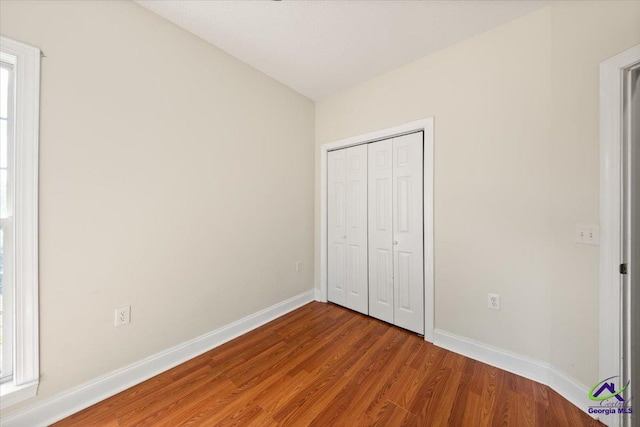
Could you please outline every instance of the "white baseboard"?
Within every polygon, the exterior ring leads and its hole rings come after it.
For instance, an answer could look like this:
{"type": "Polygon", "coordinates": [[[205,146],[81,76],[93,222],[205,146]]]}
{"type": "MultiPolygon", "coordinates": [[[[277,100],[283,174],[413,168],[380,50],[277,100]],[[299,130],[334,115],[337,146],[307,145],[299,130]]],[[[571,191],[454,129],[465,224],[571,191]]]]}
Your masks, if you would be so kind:
{"type": "MultiPolygon", "coordinates": [[[[589,399],[588,394],[589,388],[547,363],[477,341],[436,329],[434,333],[434,344],[438,346],[473,359],[543,384],[548,386],[586,413],[588,414],[589,399]]],[[[589,415],[597,419],[593,414],[589,415]]]]}
{"type": "Polygon", "coordinates": [[[315,301],[322,302],[327,302],[327,299],[325,294],[324,296],[322,292],[320,289],[314,288],[314,297],[315,301]]]}
{"type": "Polygon", "coordinates": [[[189,360],[277,318],[314,300],[314,291],[310,290],[199,337],[154,355],[91,381],[38,402],[2,419],[2,427],[23,426],[46,426],[77,412],[189,360]]]}
{"type": "Polygon", "coordinates": [[[549,366],[549,381],[545,384],[547,385],[573,404],[595,419],[598,419],[606,424],[606,420],[601,418],[596,414],[588,414],[588,406],[595,404],[588,398],[589,388],[568,375],[564,372],[559,370],[552,366],[549,366]]]}

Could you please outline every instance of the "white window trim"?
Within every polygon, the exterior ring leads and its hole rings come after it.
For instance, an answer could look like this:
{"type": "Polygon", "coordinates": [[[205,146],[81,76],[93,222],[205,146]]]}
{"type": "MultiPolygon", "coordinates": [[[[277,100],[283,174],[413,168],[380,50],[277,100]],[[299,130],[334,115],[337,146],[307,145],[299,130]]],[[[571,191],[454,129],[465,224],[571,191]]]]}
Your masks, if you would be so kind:
{"type": "Polygon", "coordinates": [[[40,49],[0,36],[1,60],[14,65],[16,102],[15,107],[14,149],[15,163],[14,233],[13,286],[13,335],[14,339],[13,352],[13,380],[0,386],[0,409],[5,408],[36,395],[39,379],[38,262],[38,166],[40,49]]]}
{"type": "MultiPolygon", "coordinates": [[[[2,337],[3,342],[2,349],[2,373],[3,377],[0,384],[6,382],[6,375],[10,381],[13,375],[13,291],[12,287],[13,279],[13,251],[4,250],[3,269],[3,278],[2,337]]],[[[6,161],[8,166],[13,165],[13,153],[11,147],[13,148],[14,102],[7,102],[7,119],[11,116],[11,120],[7,120],[7,132],[8,146],[7,157],[6,161]]],[[[12,216],[0,219],[2,222],[3,245],[7,248],[13,248],[13,233],[12,216]]],[[[7,100],[14,100],[14,69],[13,64],[9,64],[5,62],[1,62],[3,69],[7,64],[11,69],[8,84],[7,100]]],[[[13,183],[7,180],[7,202],[14,200],[12,191],[13,183]]],[[[12,211],[12,207],[8,206],[2,206],[8,215],[12,211]]],[[[7,178],[13,180],[12,176],[8,175],[7,178]]]]}

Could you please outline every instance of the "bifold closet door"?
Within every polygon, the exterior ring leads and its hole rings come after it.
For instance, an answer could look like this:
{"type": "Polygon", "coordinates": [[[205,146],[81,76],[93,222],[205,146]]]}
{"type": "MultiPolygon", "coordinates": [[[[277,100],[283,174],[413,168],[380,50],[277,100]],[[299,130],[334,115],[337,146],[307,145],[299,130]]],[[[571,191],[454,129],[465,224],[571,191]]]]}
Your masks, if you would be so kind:
{"type": "Polygon", "coordinates": [[[361,145],[328,153],[328,251],[328,300],[368,315],[367,220],[367,145],[361,145]]]}
{"type": "Polygon", "coordinates": [[[394,324],[417,333],[424,334],[424,300],[423,215],[423,132],[418,132],[393,139],[392,169],[393,173],[393,246],[394,268],[394,324]]]}
{"type": "Polygon", "coordinates": [[[393,212],[392,197],[393,174],[392,167],[392,156],[393,146],[392,139],[389,139],[368,144],[368,155],[369,195],[368,199],[369,257],[369,312],[371,316],[390,323],[394,323],[394,294],[393,271],[393,240],[392,217],[393,212]]]}
{"type": "Polygon", "coordinates": [[[368,144],[369,195],[368,199],[369,231],[369,311],[371,316],[421,334],[424,333],[423,229],[423,187],[422,132],[368,144]]]}

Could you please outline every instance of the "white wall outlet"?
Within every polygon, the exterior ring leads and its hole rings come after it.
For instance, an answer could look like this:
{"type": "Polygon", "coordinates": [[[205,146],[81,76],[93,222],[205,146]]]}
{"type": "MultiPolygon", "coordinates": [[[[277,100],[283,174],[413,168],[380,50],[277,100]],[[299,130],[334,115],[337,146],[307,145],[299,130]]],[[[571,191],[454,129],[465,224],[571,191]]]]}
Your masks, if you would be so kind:
{"type": "Polygon", "coordinates": [[[491,309],[495,310],[499,310],[501,309],[500,302],[500,295],[496,294],[488,294],[488,308],[491,309]]]}
{"type": "Polygon", "coordinates": [[[129,306],[125,307],[116,308],[115,311],[115,327],[122,326],[130,323],[130,313],[131,307],[129,306]]]}
{"type": "Polygon", "coordinates": [[[599,245],[600,237],[599,231],[599,226],[595,225],[588,225],[576,224],[575,229],[575,242],[581,244],[599,245]]]}
{"type": "Polygon", "coordinates": [[[297,261],[296,264],[296,272],[300,272],[302,267],[302,261],[297,261]]]}

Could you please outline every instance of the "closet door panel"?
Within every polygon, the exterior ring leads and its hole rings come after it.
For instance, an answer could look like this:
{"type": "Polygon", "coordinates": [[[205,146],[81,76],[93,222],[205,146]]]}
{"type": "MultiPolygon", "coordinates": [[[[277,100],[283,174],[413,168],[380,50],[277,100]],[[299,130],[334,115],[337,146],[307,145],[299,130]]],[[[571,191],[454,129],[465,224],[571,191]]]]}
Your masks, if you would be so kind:
{"type": "Polygon", "coordinates": [[[328,300],[341,305],[346,306],[347,297],[346,286],[347,281],[346,248],[347,243],[346,238],[346,150],[336,150],[328,153],[327,173],[328,179],[327,203],[328,243],[327,265],[328,269],[328,300]]]}
{"type": "Polygon", "coordinates": [[[390,139],[368,144],[368,166],[369,186],[368,209],[369,249],[369,314],[374,317],[390,323],[394,321],[393,263],[392,196],[392,140],[390,139]]]}
{"type": "Polygon", "coordinates": [[[368,315],[368,262],[367,193],[368,184],[367,167],[367,145],[360,145],[346,149],[346,225],[347,229],[346,236],[346,307],[368,315]]]}
{"type": "Polygon", "coordinates": [[[423,238],[423,177],[422,132],[403,136],[393,139],[393,230],[394,280],[394,324],[420,334],[424,334],[424,301],[423,238]]]}

